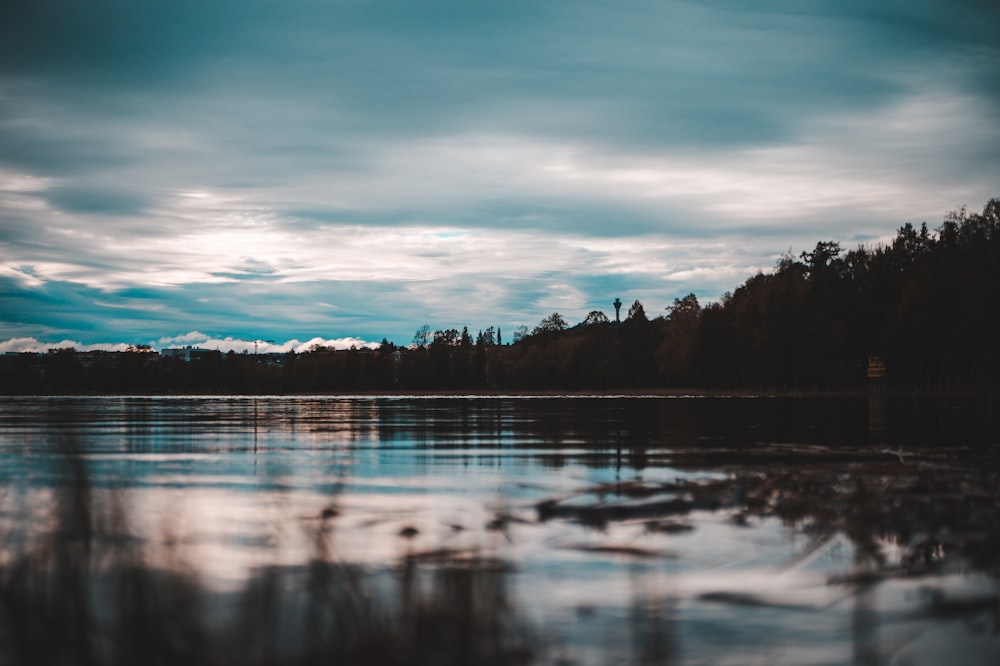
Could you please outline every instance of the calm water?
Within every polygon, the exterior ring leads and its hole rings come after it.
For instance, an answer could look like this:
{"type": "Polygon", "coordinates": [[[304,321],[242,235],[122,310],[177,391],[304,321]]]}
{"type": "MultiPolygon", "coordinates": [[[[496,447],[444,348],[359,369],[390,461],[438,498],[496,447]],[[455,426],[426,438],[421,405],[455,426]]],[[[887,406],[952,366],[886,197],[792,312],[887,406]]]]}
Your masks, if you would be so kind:
{"type": "MultiPolygon", "coordinates": [[[[807,664],[1000,664],[998,427],[990,401],[875,398],[408,397],[58,398],[0,400],[0,522],[5,544],[0,560],[8,588],[20,562],[56,533],[61,514],[83,501],[95,505],[86,536],[114,517],[113,539],[126,539],[151,569],[179,572],[196,581],[218,616],[239,613],[240,592],[265,572],[296,572],[309,562],[327,560],[391,582],[401,575],[476,562],[503,578],[502,610],[538,638],[535,661],[540,663],[807,664]]],[[[371,588],[391,598],[399,589],[384,581],[371,588]]]]}

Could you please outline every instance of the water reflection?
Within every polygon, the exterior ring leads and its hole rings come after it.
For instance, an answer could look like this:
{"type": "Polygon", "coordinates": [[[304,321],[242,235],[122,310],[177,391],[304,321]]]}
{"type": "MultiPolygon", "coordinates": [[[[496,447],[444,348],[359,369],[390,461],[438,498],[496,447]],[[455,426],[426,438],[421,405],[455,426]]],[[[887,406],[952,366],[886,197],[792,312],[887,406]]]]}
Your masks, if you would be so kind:
{"type": "Polygon", "coordinates": [[[833,398],[220,398],[69,398],[0,400],[0,473],[3,477],[0,641],[8,663],[131,663],[155,661],[132,636],[171,663],[651,663],[923,663],[943,649],[977,664],[999,656],[1000,592],[995,581],[1000,530],[996,418],[988,398],[964,401],[876,396],[833,398]],[[58,649],[44,638],[55,631],[69,637],[58,649]]]}
{"type": "Polygon", "coordinates": [[[427,567],[427,558],[405,557],[392,569],[377,575],[334,557],[335,544],[328,524],[337,512],[324,512],[308,532],[313,545],[306,563],[286,566],[266,565],[255,570],[234,590],[222,595],[204,587],[168,526],[161,532],[155,557],[149,553],[149,539],[135,539],[131,516],[116,492],[95,498],[81,460],[67,453],[64,472],[65,481],[55,497],[54,521],[22,539],[7,540],[0,577],[0,660],[12,664],[452,664],[515,664],[535,662],[540,643],[519,615],[507,587],[507,566],[476,554],[442,553],[427,567]]]}

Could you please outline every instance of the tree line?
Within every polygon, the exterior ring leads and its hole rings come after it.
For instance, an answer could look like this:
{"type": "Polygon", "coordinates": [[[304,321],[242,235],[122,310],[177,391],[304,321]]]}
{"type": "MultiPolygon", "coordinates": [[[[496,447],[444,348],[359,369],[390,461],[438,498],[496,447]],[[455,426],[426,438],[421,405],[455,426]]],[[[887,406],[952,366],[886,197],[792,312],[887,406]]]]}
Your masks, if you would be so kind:
{"type": "Polygon", "coordinates": [[[333,350],[319,347],[295,355],[205,354],[189,361],[159,356],[146,350],[97,354],[58,349],[46,354],[6,355],[0,363],[0,391],[7,394],[87,392],[112,393],[280,393],[409,390],[600,390],[666,388],[800,389],[856,388],[868,384],[868,359],[877,357],[886,369],[884,383],[907,388],[978,389],[1000,386],[1000,359],[995,322],[1000,306],[1000,199],[994,198],[978,213],[962,209],[948,214],[936,231],[906,223],[889,243],[844,250],[837,241],[822,241],[797,256],[785,254],[771,272],[759,272],[715,303],[702,305],[693,293],[679,298],[653,317],[641,302],[633,301],[620,325],[596,310],[572,327],[559,312],[548,315],[535,328],[519,327],[505,344],[500,329],[478,331],[419,328],[411,345],[398,346],[384,339],[378,349],[333,350]]]}

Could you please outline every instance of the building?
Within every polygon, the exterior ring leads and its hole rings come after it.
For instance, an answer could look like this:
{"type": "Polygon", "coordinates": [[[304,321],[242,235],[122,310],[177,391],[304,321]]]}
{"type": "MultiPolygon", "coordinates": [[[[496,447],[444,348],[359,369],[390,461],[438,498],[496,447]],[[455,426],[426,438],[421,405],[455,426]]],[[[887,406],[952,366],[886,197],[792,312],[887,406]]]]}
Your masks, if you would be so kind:
{"type": "Polygon", "coordinates": [[[161,358],[168,358],[187,362],[220,354],[219,350],[197,348],[190,346],[179,348],[165,348],[160,351],[161,358]]]}

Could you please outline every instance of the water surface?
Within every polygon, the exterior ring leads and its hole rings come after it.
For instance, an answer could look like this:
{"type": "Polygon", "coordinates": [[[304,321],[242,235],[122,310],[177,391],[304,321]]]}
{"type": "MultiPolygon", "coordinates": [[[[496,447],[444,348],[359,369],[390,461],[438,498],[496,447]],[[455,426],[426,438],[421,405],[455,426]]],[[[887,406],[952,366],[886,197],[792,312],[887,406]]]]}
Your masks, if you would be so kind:
{"type": "MultiPolygon", "coordinates": [[[[534,641],[524,660],[542,663],[817,663],[942,663],[994,663],[999,655],[997,428],[989,400],[870,397],[815,398],[595,397],[357,397],[181,397],[21,398],[0,400],[0,462],[5,580],[65,524],[66,508],[89,502],[87,540],[123,541],[142,556],[143,566],[193,579],[218,617],[240,613],[249,586],[276,572],[290,589],[309,562],[328,562],[375,578],[372,595],[400,596],[396,581],[445,569],[503,581],[484,613],[509,615],[534,641]]],[[[88,554],[88,576],[102,567],[88,554]]]]}

